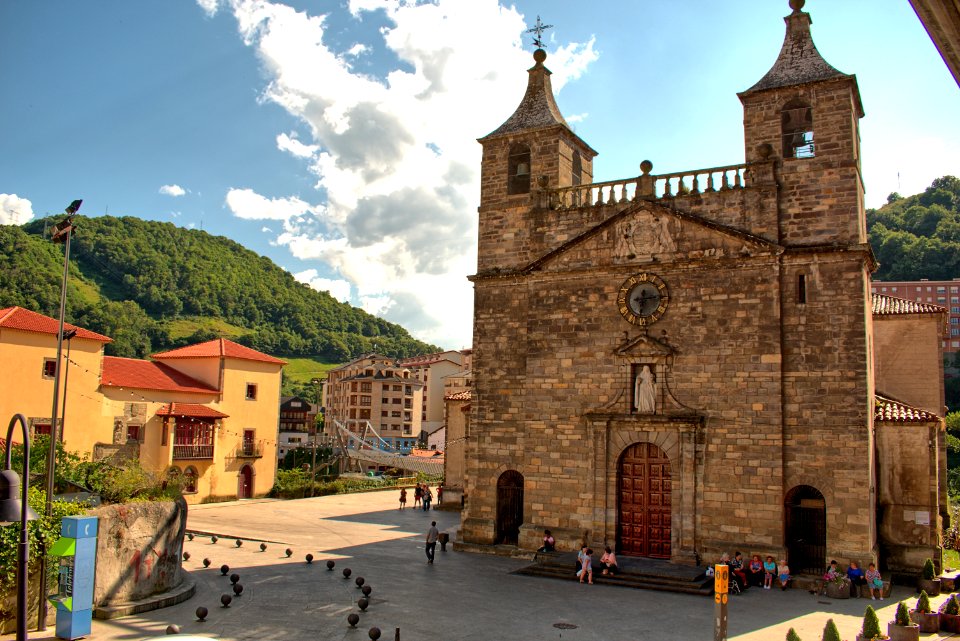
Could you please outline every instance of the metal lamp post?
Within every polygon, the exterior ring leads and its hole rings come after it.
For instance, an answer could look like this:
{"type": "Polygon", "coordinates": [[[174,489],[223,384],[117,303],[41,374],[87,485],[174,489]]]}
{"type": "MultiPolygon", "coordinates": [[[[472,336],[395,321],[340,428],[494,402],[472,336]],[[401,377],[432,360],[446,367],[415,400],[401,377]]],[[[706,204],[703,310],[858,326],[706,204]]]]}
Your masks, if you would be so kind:
{"type": "MultiPolygon", "coordinates": [[[[61,289],[58,336],[55,366],[50,439],[47,459],[45,515],[52,516],[52,505],[54,486],[56,458],[56,445],[59,440],[58,418],[58,403],[61,359],[64,336],[64,322],[70,246],[73,228],[73,218],[83,201],[79,199],[73,201],[65,210],[66,218],[51,229],[51,240],[56,243],[65,242],[65,253],[61,289]]],[[[46,566],[46,550],[44,546],[41,552],[42,563],[40,573],[41,598],[38,610],[38,630],[45,630],[47,613],[46,590],[47,573],[46,566]]]]}
{"type": "Polygon", "coordinates": [[[66,410],[67,404],[67,395],[70,357],[72,340],[79,331],[75,328],[64,333],[64,338],[67,342],[67,348],[66,361],[64,373],[63,397],[59,425],[59,442],[64,443],[65,421],[66,410]]]}
{"type": "Polygon", "coordinates": [[[26,641],[27,637],[26,622],[28,598],[28,562],[29,554],[27,521],[37,519],[37,514],[28,506],[29,470],[29,440],[26,420],[22,414],[15,414],[10,421],[6,435],[5,466],[0,475],[0,525],[9,525],[19,520],[21,527],[19,539],[17,570],[17,618],[16,641],[26,641]],[[20,424],[23,440],[23,479],[21,497],[17,499],[17,491],[21,486],[20,479],[15,471],[11,470],[12,454],[12,438],[14,427],[16,423],[20,424]]]}
{"type": "MultiPolygon", "coordinates": [[[[316,426],[316,418],[314,418],[314,422],[309,428],[309,432],[311,436],[312,450],[311,477],[311,485],[310,496],[313,497],[314,493],[314,484],[316,480],[315,474],[316,466],[317,433],[316,426]]],[[[320,391],[321,379],[315,378],[310,381],[316,386],[316,404],[319,409],[320,403],[320,391]]]]}

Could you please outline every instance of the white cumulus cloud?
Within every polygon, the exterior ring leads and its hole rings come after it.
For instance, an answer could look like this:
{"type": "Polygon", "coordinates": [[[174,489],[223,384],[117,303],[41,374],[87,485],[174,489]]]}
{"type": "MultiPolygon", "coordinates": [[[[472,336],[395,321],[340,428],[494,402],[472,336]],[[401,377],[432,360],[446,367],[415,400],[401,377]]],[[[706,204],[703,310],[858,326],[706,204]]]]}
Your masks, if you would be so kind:
{"type": "MultiPolygon", "coordinates": [[[[298,197],[268,199],[249,190],[231,190],[226,203],[239,217],[285,220],[276,242],[301,259],[319,260],[353,285],[356,303],[408,328],[418,338],[448,347],[465,347],[471,341],[473,290],[466,276],[476,271],[476,209],[479,193],[480,148],[475,139],[492,131],[510,116],[524,93],[532,56],[521,41],[526,19],[513,7],[502,7],[496,0],[436,0],[416,3],[405,0],[349,0],[349,14],[337,18],[362,22],[381,11],[389,21],[370,42],[344,42],[335,51],[325,37],[327,15],[313,16],[270,0],[229,0],[242,40],[257,51],[267,80],[261,99],[278,104],[301,121],[311,139],[304,142],[289,134],[278,132],[277,147],[304,160],[325,200],[323,205],[312,207],[298,197]],[[376,56],[381,68],[359,71],[357,55],[387,49],[393,56],[376,56]]],[[[556,92],[581,74],[597,56],[592,40],[559,46],[547,60],[556,92]]],[[[211,0],[202,0],[200,6],[216,6],[211,0]]]]}
{"type": "Polygon", "coordinates": [[[170,196],[175,197],[179,197],[185,195],[186,191],[181,186],[174,184],[169,185],[164,185],[159,188],[159,193],[170,196]]]}
{"type": "Polygon", "coordinates": [[[20,225],[24,224],[32,219],[34,215],[31,201],[25,198],[21,198],[14,194],[0,194],[0,224],[7,225],[20,225]]]}
{"type": "Polygon", "coordinates": [[[326,291],[337,300],[341,302],[349,302],[351,295],[351,283],[342,279],[332,279],[320,277],[316,269],[308,269],[294,274],[293,275],[297,281],[308,284],[312,288],[318,291],[326,291]]]}

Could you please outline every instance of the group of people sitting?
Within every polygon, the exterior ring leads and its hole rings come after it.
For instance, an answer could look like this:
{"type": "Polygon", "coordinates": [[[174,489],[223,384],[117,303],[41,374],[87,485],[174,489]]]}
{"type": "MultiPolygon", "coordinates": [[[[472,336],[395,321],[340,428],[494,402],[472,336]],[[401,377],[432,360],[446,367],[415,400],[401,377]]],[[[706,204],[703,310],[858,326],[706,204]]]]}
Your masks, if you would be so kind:
{"type": "MultiPolygon", "coordinates": [[[[729,553],[723,553],[717,564],[730,566],[730,580],[735,582],[740,591],[744,590],[751,586],[760,587],[771,590],[775,579],[780,590],[786,590],[791,579],[790,570],[785,560],[775,561],[773,556],[768,555],[765,560],[761,560],[760,555],[754,554],[749,562],[745,563],[741,552],[736,551],[732,559],[729,553]]],[[[707,570],[707,576],[713,576],[715,568],[711,567],[707,570]]]]}
{"type": "Polygon", "coordinates": [[[883,600],[883,581],[879,571],[874,563],[869,563],[866,571],[860,568],[856,561],[851,561],[845,572],[841,570],[836,560],[832,560],[823,576],[823,583],[821,587],[821,593],[826,592],[828,584],[833,583],[838,584],[842,590],[849,589],[852,597],[859,597],[861,586],[867,586],[873,600],[883,600]]]}

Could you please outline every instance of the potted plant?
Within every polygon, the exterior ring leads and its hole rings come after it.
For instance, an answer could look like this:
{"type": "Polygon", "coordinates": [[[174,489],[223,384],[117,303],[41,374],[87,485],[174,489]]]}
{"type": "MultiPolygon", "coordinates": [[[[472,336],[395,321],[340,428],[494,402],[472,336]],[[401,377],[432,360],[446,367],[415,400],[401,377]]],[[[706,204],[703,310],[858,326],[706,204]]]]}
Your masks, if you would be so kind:
{"type": "Polygon", "coordinates": [[[888,634],[891,641],[919,641],[919,626],[911,622],[908,609],[906,603],[901,601],[897,607],[895,619],[888,623],[888,634]]]}
{"type": "Polygon", "coordinates": [[[960,602],[956,594],[952,594],[940,607],[940,630],[947,632],[960,633],[960,602]]]}
{"type": "Polygon", "coordinates": [[[790,628],[786,635],[786,641],[802,641],[800,637],[793,628],[790,628]]]}
{"type": "Polygon", "coordinates": [[[872,606],[867,606],[864,616],[863,624],[861,632],[857,636],[857,641],[872,641],[891,638],[881,632],[879,620],[875,610],[872,606]]]}
{"type": "Polygon", "coordinates": [[[850,597],[850,592],[851,582],[844,574],[836,574],[827,579],[825,585],[825,592],[827,597],[834,599],[846,599],[850,597]]]}
{"type": "Polygon", "coordinates": [[[919,582],[919,589],[927,592],[928,595],[935,597],[939,595],[941,590],[940,580],[937,576],[934,564],[932,558],[927,558],[923,565],[919,582]]]}
{"type": "Polygon", "coordinates": [[[939,622],[940,616],[939,612],[932,612],[929,597],[926,592],[922,590],[916,604],[915,609],[910,612],[910,617],[913,622],[919,625],[920,632],[927,633],[939,632],[939,622]]]}
{"type": "Polygon", "coordinates": [[[841,639],[837,626],[832,618],[826,622],[822,635],[822,641],[841,641],[841,639]]]}

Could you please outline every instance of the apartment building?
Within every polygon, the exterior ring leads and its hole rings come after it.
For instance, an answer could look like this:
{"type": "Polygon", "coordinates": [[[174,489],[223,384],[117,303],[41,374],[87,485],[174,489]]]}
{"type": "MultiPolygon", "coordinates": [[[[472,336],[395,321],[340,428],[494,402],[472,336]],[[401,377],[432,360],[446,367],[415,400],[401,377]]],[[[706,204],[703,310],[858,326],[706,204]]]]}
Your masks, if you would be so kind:
{"type": "Polygon", "coordinates": [[[410,370],[413,377],[424,384],[424,391],[420,410],[421,418],[421,429],[428,434],[432,434],[444,425],[444,384],[446,377],[457,374],[463,371],[465,358],[462,352],[452,350],[431,354],[423,355],[401,360],[397,363],[403,367],[410,370]]]}
{"type": "Polygon", "coordinates": [[[882,281],[874,279],[871,283],[871,290],[873,294],[880,294],[917,302],[937,305],[945,308],[949,311],[947,332],[943,340],[943,349],[945,353],[955,353],[960,351],[960,278],[955,278],[951,280],[934,280],[922,279],[918,281],[882,281]]]}
{"type": "Polygon", "coordinates": [[[287,452],[303,447],[310,447],[318,410],[318,406],[298,396],[282,396],[280,400],[278,440],[277,452],[278,462],[283,460],[287,452]]]}

